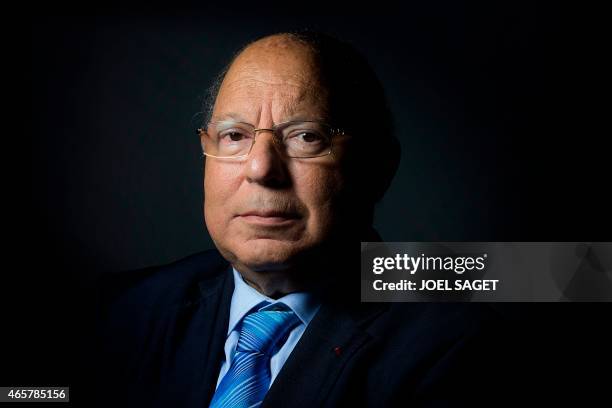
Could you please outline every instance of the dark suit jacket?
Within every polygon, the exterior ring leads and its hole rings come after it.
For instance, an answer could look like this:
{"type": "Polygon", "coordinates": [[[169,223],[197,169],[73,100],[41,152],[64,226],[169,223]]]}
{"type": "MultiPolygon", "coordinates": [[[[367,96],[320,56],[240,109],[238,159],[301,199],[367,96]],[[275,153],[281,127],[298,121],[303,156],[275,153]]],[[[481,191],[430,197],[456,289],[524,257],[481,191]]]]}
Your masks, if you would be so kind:
{"type": "MultiPolygon", "coordinates": [[[[362,303],[337,296],[325,301],[289,357],[265,398],[263,407],[374,406],[442,406],[475,405],[490,402],[497,407],[515,392],[505,383],[510,375],[507,354],[510,341],[499,336],[502,319],[493,309],[485,305],[461,303],[362,303]]],[[[207,407],[212,397],[223,356],[233,284],[230,265],[215,251],[205,251],[169,265],[119,274],[106,282],[94,337],[94,350],[89,350],[97,359],[89,359],[94,386],[92,405],[144,407],[207,407]]]]}

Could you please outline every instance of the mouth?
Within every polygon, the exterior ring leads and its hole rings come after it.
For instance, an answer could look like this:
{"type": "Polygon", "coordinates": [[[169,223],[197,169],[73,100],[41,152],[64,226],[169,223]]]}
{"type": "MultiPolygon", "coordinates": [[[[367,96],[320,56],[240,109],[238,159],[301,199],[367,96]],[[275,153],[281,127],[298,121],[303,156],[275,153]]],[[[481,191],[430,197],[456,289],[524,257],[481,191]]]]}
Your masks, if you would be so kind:
{"type": "Polygon", "coordinates": [[[243,221],[252,224],[266,226],[280,226],[292,224],[300,218],[298,214],[271,210],[273,211],[249,211],[239,214],[237,217],[243,221]]]}

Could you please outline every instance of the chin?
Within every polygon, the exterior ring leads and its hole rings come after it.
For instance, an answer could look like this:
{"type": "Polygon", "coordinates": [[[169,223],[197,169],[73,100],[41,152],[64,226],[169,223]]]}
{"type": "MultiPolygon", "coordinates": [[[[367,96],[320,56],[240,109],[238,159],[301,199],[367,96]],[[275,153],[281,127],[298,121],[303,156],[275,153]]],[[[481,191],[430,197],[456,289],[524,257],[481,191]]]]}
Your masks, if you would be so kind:
{"type": "Polygon", "coordinates": [[[298,255],[303,253],[307,248],[292,241],[282,241],[271,239],[257,239],[246,241],[234,250],[228,250],[232,253],[232,257],[238,263],[243,265],[254,271],[261,270],[279,270],[291,268],[295,261],[298,255]]]}

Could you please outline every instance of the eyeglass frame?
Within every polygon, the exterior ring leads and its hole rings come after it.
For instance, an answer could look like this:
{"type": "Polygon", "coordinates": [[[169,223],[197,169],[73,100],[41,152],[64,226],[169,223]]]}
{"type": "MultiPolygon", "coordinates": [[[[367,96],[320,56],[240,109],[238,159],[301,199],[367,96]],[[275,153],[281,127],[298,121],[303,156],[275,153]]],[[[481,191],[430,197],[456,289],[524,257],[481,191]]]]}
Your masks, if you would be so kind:
{"type": "MultiPolygon", "coordinates": [[[[330,143],[328,152],[322,155],[301,157],[299,156],[286,156],[290,158],[309,159],[328,156],[332,154],[334,145],[333,142],[334,137],[340,135],[346,135],[345,129],[334,127],[325,121],[311,120],[295,120],[278,123],[272,126],[272,128],[257,128],[253,125],[249,123],[241,121],[211,121],[207,123],[207,128],[212,124],[221,123],[225,122],[246,125],[253,128],[253,140],[247,153],[237,156],[216,156],[205,152],[202,146],[202,157],[211,157],[221,159],[240,159],[248,157],[256,141],[257,132],[264,131],[268,131],[272,133],[273,137],[273,142],[276,143],[279,138],[277,132],[279,128],[284,127],[293,123],[316,123],[329,128],[331,134],[329,135],[330,143]]],[[[203,133],[208,135],[208,132],[203,128],[197,128],[196,133],[201,137],[203,133]]]]}

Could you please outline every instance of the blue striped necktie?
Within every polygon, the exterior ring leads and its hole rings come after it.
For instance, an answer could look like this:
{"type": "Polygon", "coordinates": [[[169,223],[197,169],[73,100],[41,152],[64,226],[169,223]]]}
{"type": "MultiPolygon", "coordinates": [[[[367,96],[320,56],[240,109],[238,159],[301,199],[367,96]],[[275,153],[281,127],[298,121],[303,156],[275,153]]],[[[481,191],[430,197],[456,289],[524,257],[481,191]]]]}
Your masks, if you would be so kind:
{"type": "MultiPolygon", "coordinates": [[[[289,332],[301,321],[286,305],[279,303],[277,308],[252,312],[244,317],[242,324],[234,358],[228,371],[221,381],[213,397],[210,406],[212,408],[256,407],[260,406],[269,387],[271,379],[270,366],[270,358],[284,344],[289,332]]],[[[270,303],[266,302],[260,307],[264,307],[270,303]]]]}

